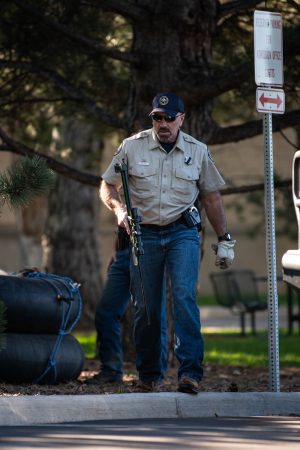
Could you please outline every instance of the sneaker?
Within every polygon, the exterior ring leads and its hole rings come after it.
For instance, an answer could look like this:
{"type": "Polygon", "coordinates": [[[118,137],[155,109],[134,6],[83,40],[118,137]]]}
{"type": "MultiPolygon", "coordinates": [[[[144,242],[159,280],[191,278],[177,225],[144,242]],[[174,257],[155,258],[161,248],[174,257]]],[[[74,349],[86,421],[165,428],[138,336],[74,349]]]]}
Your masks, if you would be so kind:
{"type": "Polygon", "coordinates": [[[103,372],[99,372],[99,373],[93,376],[93,377],[86,380],[86,384],[102,385],[105,384],[121,384],[123,380],[122,381],[122,376],[119,374],[107,373],[103,372]]]}
{"type": "Polygon", "coordinates": [[[136,385],[136,388],[141,392],[158,392],[163,391],[163,387],[164,385],[162,380],[156,381],[145,381],[139,380],[136,385]]]}
{"type": "Polygon", "coordinates": [[[199,385],[198,381],[192,378],[187,376],[183,376],[179,381],[178,387],[178,391],[181,392],[190,394],[194,394],[194,395],[198,394],[199,390],[199,388],[198,390],[199,385]]]}

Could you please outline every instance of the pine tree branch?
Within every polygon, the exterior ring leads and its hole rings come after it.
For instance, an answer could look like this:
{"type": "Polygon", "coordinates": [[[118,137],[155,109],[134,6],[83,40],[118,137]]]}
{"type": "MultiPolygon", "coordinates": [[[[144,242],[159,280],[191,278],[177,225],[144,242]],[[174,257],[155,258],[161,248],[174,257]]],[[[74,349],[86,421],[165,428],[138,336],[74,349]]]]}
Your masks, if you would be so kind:
{"type": "Polygon", "coordinates": [[[253,10],[257,5],[266,3],[260,0],[233,0],[221,5],[219,9],[219,16],[218,14],[219,19],[229,15],[233,15],[240,14],[242,11],[253,10]]]}
{"type": "MultiPolygon", "coordinates": [[[[206,142],[211,145],[228,143],[233,142],[237,142],[241,140],[249,138],[262,134],[262,130],[263,126],[262,119],[258,120],[250,121],[244,124],[232,126],[224,127],[220,127],[215,123],[210,137],[206,142]]],[[[272,122],[273,132],[275,132],[288,127],[298,126],[300,122],[300,109],[293,111],[280,115],[273,114],[272,118],[272,122]]]]}
{"type": "Polygon", "coordinates": [[[67,37],[74,42],[79,44],[85,48],[99,55],[104,55],[111,58],[125,62],[132,63],[139,63],[140,59],[135,54],[128,52],[123,52],[116,49],[107,47],[94,40],[81,35],[77,31],[73,31],[67,27],[62,25],[53,19],[48,16],[46,16],[35,8],[30,5],[24,3],[24,1],[16,0],[12,0],[19,8],[33,16],[46,25],[50,28],[58,32],[67,37]]]}
{"type": "Polygon", "coordinates": [[[20,68],[32,73],[38,73],[46,79],[52,82],[63,91],[69,95],[71,99],[78,101],[84,106],[86,110],[90,112],[105,124],[117,128],[124,128],[124,124],[122,120],[115,116],[108,113],[102,108],[98,106],[96,102],[83,93],[78,87],[73,85],[66,79],[54,71],[43,67],[35,65],[30,62],[22,61],[16,61],[0,60],[0,67],[20,68]]]}
{"type": "Polygon", "coordinates": [[[8,151],[32,158],[35,156],[39,156],[42,160],[43,158],[47,163],[49,168],[62,175],[84,184],[99,187],[101,179],[101,177],[89,173],[83,172],[72,167],[64,163],[60,162],[53,158],[36,151],[14,140],[10,137],[0,128],[0,136],[4,143],[5,142],[7,146],[0,146],[0,151],[2,150],[8,151]]]}
{"type": "Polygon", "coordinates": [[[213,73],[208,76],[203,75],[198,77],[196,83],[194,74],[189,73],[182,77],[182,83],[178,87],[178,91],[184,90],[185,94],[185,99],[188,99],[188,103],[191,105],[201,103],[216,97],[230,90],[239,88],[238,87],[250,78],[253,71],[253,63],[247,62],[233,68],[222,68],[216,67],[213,69],[213,73]]]}
{"type": "Polygon", "coordinates": [[[9,101],[0,101],[0,107],[8,106],[13,105],[18,105],[44,103],[51,103],[68,102],[73,102],[73,101],[77,102],[78,100],[68,97],[59,97],[55,98],[47,97],[34,97],[30,98],[20,97],[18,99],[9,101]]]}
{"type": "Polygon", "coordinates": [[[294,8],[296,8],[294,9],[300,13],[300,4],[297,2],[293,0],[287,0],[287,3],[294,8]]]}
{"type": "MultiPolygon", "coordinates": [[[[247,185],[232,187],[225,188],[220,190],[221,195],[228,195],[244,193],[259,191],[263,191],[265,187],[264,183],[256,183],[258,184],[247,185]]],[[[279,189],[282,188],[291,187],[292,181],[291,179],[285,179],[283,180],[278,180],[274,181],[274,187],[279,189]]]]}
{"type": "Polygon", "coordinates": [[[15,208],[24,207],[30,204],[37,195],[45,195],[54,185],[55,178],[53,171],[49,169],[46,161],[38,156],[31,157],[33,158],[26,157],[19,160],[5,171],[0,173],[0,191],[1,205],[5,203],[15,208]]]}
{"type": "Polygon", "coordinates": [[[129,19],[134,22],[140,22],[145,21],[146,16],[148,11],[154,7],[156,3],[151,0],[143,0],[143,6],[141,6],[134,0],[102,0],[96,3],[100,8],[106,11],[110,11],[121,15],[129,19]]]}

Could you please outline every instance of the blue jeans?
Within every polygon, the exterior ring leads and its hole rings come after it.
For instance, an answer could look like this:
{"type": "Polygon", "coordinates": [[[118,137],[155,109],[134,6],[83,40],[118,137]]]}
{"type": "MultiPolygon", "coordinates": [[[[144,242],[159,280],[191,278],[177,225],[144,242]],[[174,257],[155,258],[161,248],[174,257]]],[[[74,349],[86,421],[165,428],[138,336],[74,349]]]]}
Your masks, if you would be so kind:
{"type": "MultiPolygon", "coordinates": [[[[127,309],[131,298],[130,289],[130,260],[131,250],[127,247],[126,249],[118,250],[116,254],[116,260],[112,262],[108,270],[107,279],[101,298],[97,305],[96,311],[95,322],[99,340],[99,355],[101,366],[101,371],[106,374],[115,375],[122,375],[123,371],[123,353],[121,339],[121,326],[120,321],[127,309]]],[[[166,312],[165,314],[165,306],[162,311],[162,339],[163,343],[162,347],[161,362],[164,373],[167,369],[168,347],[166,312]]],[[[165,288],[164,289],[164,305],[166,301],[165,288]]]]}
{"type": "Polygon", "coordinates": [[[199,309],[196,303],[196,290],[199,268],[199,259],[200,238],[196,228],[188,228],[183,224],[172,224],[161,231],[142,226],[142,237],[144,249],[144,254],[140,258],[146,305],[143,300],[139,279],[139,271],[131,262],[132,291],[135,307],[135,337],[137,361],[137,370],[142,381],[158,381],[163,378],[163,370],[161,362],[161,319],[163,283],[165,270],[170,275],[174,313],[175,354],[179,362],[178,379],[185,375],[200,381],[203,375],[202,363],[204,347],[201,329],[199,309]]]}

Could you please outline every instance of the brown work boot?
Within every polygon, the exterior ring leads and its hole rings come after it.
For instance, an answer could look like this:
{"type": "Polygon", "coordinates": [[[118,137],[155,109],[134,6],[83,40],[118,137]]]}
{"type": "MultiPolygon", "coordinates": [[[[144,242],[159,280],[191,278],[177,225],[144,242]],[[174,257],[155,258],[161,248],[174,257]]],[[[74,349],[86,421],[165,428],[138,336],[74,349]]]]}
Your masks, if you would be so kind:
{"type": "Polygon", "coordinates": [[[94,385],[115,384],[121,384],[123,380],[122,381],[122,376],[119,374],[100,372],[99,373],[90,378],[86,380],[86,384],[94,385]]]}
{"type": "Polygon", "coordinates": [[[156,381],[145,381],[139,380],[136,385],[136,387],[139,391],[140,392],[159,392],[164,391],[164,384],[162,380],[156,381]]]}
{"type": "Polygon", "coordinates": [[[199,390],[199,385],[198,381],[188,376],[182,376],[184,377],[180,378],[178,386],[178,391],[181,392],[190,394],[194,394],[194,395],[198,394],[199,390]]]}

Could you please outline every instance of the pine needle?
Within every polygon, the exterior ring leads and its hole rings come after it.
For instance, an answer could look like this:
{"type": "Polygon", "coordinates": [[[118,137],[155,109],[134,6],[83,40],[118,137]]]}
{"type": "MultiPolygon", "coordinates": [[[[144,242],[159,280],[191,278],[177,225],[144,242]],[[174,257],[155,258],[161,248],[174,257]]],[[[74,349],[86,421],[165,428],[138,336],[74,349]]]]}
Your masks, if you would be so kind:
{"type": "Polygon", "coordinates": [[[13,208],[28,206],[36,196],[47,193],[51,187],[53,187],[55,177],[53,171],[48,168],[46,161],[39,157],[36,156],[31,159],[27,157],[21,160],[0,175],[0,198],[2,204],[6,203],[13,208]]]}

